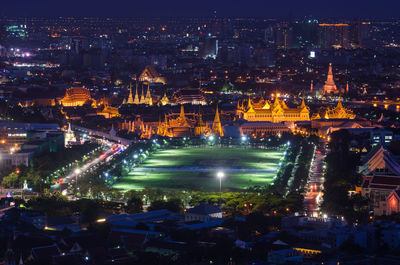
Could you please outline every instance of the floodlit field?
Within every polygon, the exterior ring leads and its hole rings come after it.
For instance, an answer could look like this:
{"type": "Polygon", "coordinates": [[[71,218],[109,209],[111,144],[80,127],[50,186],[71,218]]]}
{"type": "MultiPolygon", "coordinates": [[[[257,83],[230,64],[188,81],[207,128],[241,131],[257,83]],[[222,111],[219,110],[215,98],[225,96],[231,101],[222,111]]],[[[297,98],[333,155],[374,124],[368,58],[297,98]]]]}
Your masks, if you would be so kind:
{"type": "Polygon", "coordinates": [[[216,173],[221,170],[226,174],[222,182],[222,190],[239,191],[248,187],[257,185],[264,186],[271,183],[276,175],[281,159],[283,159],[283,151],[268,150],[245,147],[186,147],[188,148],[161,150],[150,157],[137,168],[130,172],[128,176],[113,187],[123,190],[150,188],[189,190],[219,191],[219,181],[216,176],[216,173]]]}

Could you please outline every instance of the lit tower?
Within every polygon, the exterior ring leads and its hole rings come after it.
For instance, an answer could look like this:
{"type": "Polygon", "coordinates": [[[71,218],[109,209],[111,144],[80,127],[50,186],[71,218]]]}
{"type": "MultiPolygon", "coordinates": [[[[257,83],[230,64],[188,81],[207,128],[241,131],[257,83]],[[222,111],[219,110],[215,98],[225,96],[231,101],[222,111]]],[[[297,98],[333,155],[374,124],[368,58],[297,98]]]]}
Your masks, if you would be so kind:
{"type": "Polygon", "coordinates": [[[184,106],[182,103],[179,117],[181,121],[185,123],[186,121],[186,119],[184,110],[184,106]]]}
{"type": "Polygon", "coordinates": [[[215,117],[212,125],[212,129],[213,133],[218,135],[220,136],[224,136],[221,124],[218,108],[218,105],[217,105],[215,117]]]}
{"type": "Polygon", "coordinates": [[[323,87],[323,93],[326,94],[334,93],[334,94],[338,93],[338,91],[333,78],[332,64],[330,62],[329,67],[327,79],[323,87]]]}
{"type": "Polygon", "coordinates": [[[346,94],[350,93],[349,92],[349,84],[347,81],[346,86],[346,94]]]}
{"type": "Polygon", "coordinates": [[[132,84],[130,84],[129,89],[129,95],[128,99],[127,104],[134,104],[134,101],[132,93],[132,84]]]}
{"type": "Polygon", "coordinates": [[[145,104],[145,98],[143,88],[143,83],[142,85],[142,91],[140,99],[140,104],[145,104]]]}
{"type": "Polygon", "coordinates": [[[136,82],[136,89],[135,93],[134,102],[132,103],[136,104],[140,104],[140,102],[138,94],[138,85],[136,82]]]}
{"type": "Polygon", "coordinates": [[[150,86],[148,83],[147,91],[145,99],[145,104],[146,104],[151,106],[152,104],[152,98],[150,92],[150,86]]]}
{"type": "Polygon", "coordinates": [[[313,80],[311,80],[310,89],[310,93],[314,92],[313,91],[313,80]]]}

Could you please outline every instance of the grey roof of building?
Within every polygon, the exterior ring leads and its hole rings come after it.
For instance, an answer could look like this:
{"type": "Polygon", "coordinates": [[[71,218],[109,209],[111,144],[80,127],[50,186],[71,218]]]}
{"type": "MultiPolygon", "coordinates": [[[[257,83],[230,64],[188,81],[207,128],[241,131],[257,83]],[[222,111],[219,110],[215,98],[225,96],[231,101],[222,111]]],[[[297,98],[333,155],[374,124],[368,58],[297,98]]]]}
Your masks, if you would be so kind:
{"type": "Polygon", "coordinates": [[[217,213],[222,213],[222,210],[218,207],[214,205],[205,204],[201,204],[199,205],[187,210],[187,213],[203,215],[207,215],[217,213]]]}

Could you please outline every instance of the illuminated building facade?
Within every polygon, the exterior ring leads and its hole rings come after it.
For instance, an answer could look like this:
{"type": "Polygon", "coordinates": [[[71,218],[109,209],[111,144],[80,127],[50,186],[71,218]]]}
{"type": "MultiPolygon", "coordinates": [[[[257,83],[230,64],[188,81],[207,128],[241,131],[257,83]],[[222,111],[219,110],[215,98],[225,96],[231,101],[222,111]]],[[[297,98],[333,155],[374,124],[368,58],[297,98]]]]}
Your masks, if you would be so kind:
{"type": "Polygon", "coordinates": [[[201,90],[196,88],[192,88],[190,89],[186,88],[184,89],[180,89],[174,93],[172,97],[177,104],[185,104],[202,105],[206,105],[207,103],[206,99],[201,90]]]}
{"type": "Polygon", "coordinates": [[[68,89],[67,88],[65,96],[61,99],[59,101],[63,106],[70,107],[82,106],[86,103],[87,103],[94,100],[91,97],[89,89],[82,87],[72,87],[68,89]]]}
{"type": "Polygon", "coordinates": [[[109,119],[110,118],[118,117],[120,116],[119,109],[117,107],[113,107],[108,105],[105,105],[104,109],[96,114],[101,115],[105,116],[104,117],[109,119]]]}
{"type": "Polygon", "coordinates": [[[246,135],[251,136],[254,138],[263,137],[271,135],[282,135],[282,133],[287,133],[291,132],[289,127],[282,123],[278,123],[264,122],[261,121],[257,122],[251,121],[253,122],[246,122],[240,125],[240,131],[242,135],[246,135]]]}
{"type": "Polygon", "coordinates": [[[296,108],[289,108],[284,101],[280,101],[278,97],[276,97],[274,102],[272,103],[266,100],[263,100],[254,104],[250,98],[247,102],[247,106],[238,102],[237,110],[236,113],[238,117],[244,119],[248,121],[266,121],[276,123],[288,121],[292,122],[297,121],[306,121],[310,120],[310,116],[309,110],[305,103],[303,98],[301,105],[296,108]]]}
{"type": "Polygon", "coordinates": [[[160,76],[154,66],[146,66],[144,70],[139,77],[139,81],[143,82],[152,83],[159,83],[166,84],[166,82],[165,78],[160,76]]]}
{"type": "Polygon", "coordinates": [[[364,160],[364,164],[359,169],[359,171],[363,177],[361,188],[361,194],[365,197],[369,198],[371,202],[370,204],[373,211],[374,211],[374,215],[387,215],[391,211],[398,211],[398,200],[394,203],[391,201],[395,199],[389,195],[395,190],[400,189],[400,165],[397,158],[387,149],[380,145],[377,145],[374,149],[373,148],[364,160]],[[390,205],[395,204],[397,205],[390,205]]]}
{"type": "Polygon", "coordinates": [[[344,49],[350,48],[349,33],[350,29],[349,24],[345,23],[329,24],[323,23],[325,24],[319,24],[319,29],[320,45],[322,49],[329,49],[333,47],[336,48],[346,48],[344,49]]]}

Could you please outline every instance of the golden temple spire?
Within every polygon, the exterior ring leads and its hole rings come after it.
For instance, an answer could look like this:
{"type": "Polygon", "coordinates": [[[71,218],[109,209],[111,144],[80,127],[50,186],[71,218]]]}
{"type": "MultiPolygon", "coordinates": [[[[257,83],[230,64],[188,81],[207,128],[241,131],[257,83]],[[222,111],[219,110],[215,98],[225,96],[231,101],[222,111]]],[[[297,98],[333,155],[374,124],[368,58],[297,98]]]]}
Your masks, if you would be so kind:
{"type": "Polygon", "coordinates": [[[143,83],[142,85],[142,91],[140,99],[140,104],[145,104],[145,99],[143,87],[143,83]]]}
{"type": "Polygon", "coordinates": [[[146,104],[151,106],[152,104],[152,98],[150,92],[150,84],[148,84],[147,91],[145,99],[145,102],[146,104]]]}
{"type": "Polygon", "coordinates": [[[136,81],[136,89],[135,93],[134,102],[132,103],[136,104],[140,104],[140,102],[138,94],[138,84],[136,81]]]}
{"type": "Polygon", "coordinates": [[[132,93],[132,83],[130,83],[129,88],[129,95],[128,97],[127,104],[133,104],[134,102],[133,96],[132,93]]]}
{"type": "Polygon", "coordinates": [[[212,129],[213,133],[220,135],[218,136],[223,136],[223,132],[221,123],[218,109],[218,105],[217,104],[216,111],[216,112],[214,120],[212,125],[212,129]]]}
{"type": "Polygon", "coordinates": [[[341,102],[341,97],[339,97],[337,106],[335,107],[338,109],[342,109],[343,107],[342,103],[341,102]]]}
{"type": "Polygon", "coordinates": [[[305,103],[304,96],[303,96],[301,104],[299,107],[301,109],[307,108],[306,104],[305,103]]]}
{"type": "Polygon", "coordinates": [[[184,106],[182,103],[181,107],[180,114],[179,116],[182,121],[185,121],[186,119],[184,110],[184,106]]]}
{"type": "Polygon", "coordinates": [[[249,95],[247,108],[252,108],[251,98],[249,95]]]}
{"type": "Polygon", "coordinates": [[[346,87],[346,94],[350,93],[349,92],[349,84],[347,80],[346,87]]]}

